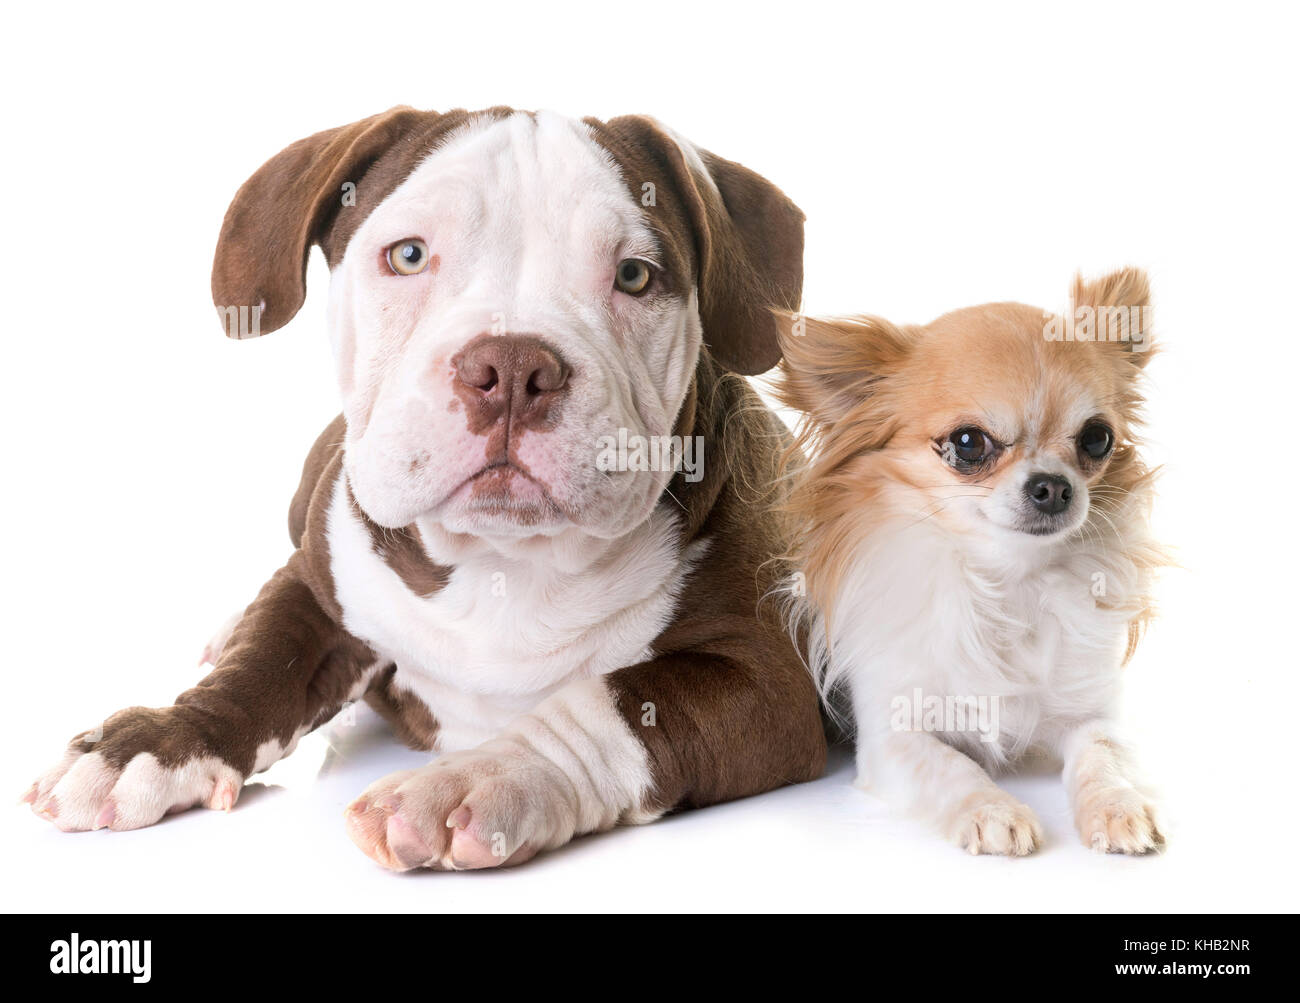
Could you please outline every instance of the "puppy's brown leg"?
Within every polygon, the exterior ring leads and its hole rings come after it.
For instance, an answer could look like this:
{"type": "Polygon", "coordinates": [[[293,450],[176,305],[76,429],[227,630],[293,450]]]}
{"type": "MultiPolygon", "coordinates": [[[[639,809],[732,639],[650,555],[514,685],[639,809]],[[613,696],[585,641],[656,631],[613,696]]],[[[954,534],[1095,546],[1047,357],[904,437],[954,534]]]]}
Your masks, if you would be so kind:
{"type": "Polygon", "coordinates": [[[63,830],[130,829],[152,824],[168,813],[199,805],[230,810],[245,779],[286,755],[304,733],[326,721],[348,701],[361,695],[374,671],[382,667],[367,647],[337,626],[307,582],[307,563],[300,550],[267,584],[234,629],[212,673],[166,708],[131,707],[108,718],[101,727],[75,737],[61,762],[32,785],[26,796],[35,810],[63,830]]]}

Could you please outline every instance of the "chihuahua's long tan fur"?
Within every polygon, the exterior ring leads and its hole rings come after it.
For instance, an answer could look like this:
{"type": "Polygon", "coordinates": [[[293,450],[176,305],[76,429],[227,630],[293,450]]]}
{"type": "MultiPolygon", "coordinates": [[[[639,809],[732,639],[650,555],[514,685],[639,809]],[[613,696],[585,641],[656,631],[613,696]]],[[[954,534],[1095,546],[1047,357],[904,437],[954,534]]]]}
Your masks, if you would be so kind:
{"type": "Polygon", "coordinates": [[[860,785],[925,816],[971,853],[1027,854],[1041,844],[1042,830],[1034,812],[998,787],[991,776],[1037,748],[1060,754],[1078,831],[1085,845],[1104,851],[1142,854],[1164,843],[1151,798],[1141,789],[1128,747],[1117,737],[1114,716],[1121,671],[1151,613],[1153,576],[1165,557],[1147,527],[1153,479],[1137,450],[1142,371],[1151,355],[1149,288],[1144,272],[1128,268],[1091,283],[1076,279],[1070,309],[1060,317],[1020,303],[1000,303],[958,310],[923,326],[898,326],[877,318],[788,318],[778,393],[785,403],[805,413],[800,444],[811,462],[793,476],[794,554],[804,570],[805,594],[792,597],[797,623],[807,628],[811,661],[826,696],[843,691],[853,711],[860,785]]]}

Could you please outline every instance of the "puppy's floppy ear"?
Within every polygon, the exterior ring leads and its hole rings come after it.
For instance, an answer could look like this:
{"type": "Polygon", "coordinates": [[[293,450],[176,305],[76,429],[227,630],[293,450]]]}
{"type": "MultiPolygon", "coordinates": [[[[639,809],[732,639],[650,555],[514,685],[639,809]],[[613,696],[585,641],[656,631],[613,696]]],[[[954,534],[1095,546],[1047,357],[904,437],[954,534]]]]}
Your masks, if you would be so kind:
{"type": "Polygon", "coordinates": [[[780,345],[769,307],[797,310],[801,299],[803,274],[804,214],[777,186],[739,164],[702,152],[700,156],[713,183],[701,187],[703,217],[697,225],[706,236],[701,242],[700,306],[706,341],[712,354],[726,367],[741,374],[761,374],[780,360],[780,345]]]}
{"type": "Polygon", "coordinates": [[[1076,326],[1086,320],[1092,325],[1092,336],[1095,340],[1112,342],[1139,368],[1145,366],[1152,353],[1152,335],[1149,279],[1144,270],[1127,267],[1090,282],[1085,281],[1081,274],[1075,276],[1072,292],[1072,315],[1076,326]],[[1092,316],[1081,318],[1080,307],[1091,308],[1092,316]]]}
{"type": "MultiPolygon", "coordinates": [[[[212,294],[220,316],[233,308],[252,310],[259,334],[271,332],[290,321],[304,302],[306,266],[312,244],[320,243],[337,214],[345,207],[344,182],[356,184],[367,170],[397,142],[441,115],[397,106],[385,112],[299,140],[269,160],[240,187],[225,216],[215,254],[212,276],[212,294]]],[[[227,320],[227,334],[241,336],[227,320]]]]}
{"type": "Polygon", "coordinates": [[[730,371],[748,375],[764,372],[779,360],[780,352],[770,307],[797,310],[801,298],[803,271],[804,214],[779,188],[748,168],[703,150],[673,136],[647,116],[623,116],[604,123],[588,122],[616,147],[636,146],[638,157],[619,157],[638,198],[643,180],[668,181],[670,193],[660,184],[654,208],[647,209],[652,224],[657,214],[679,207],[692,231],[704,341],[711,355],[730,371]]]}
{"type": "Polygon", "coordinates": [[[824,318],[774,311],[780,335],[778,343],[784,357],[774,391],[784,404],[806,413],[814,423],[825,426],[837,423],[862,402],[877,397],[884,382],[901,368],[910,353],[912,341],[905,331],[880,318],[868,316],[824,318]]]}

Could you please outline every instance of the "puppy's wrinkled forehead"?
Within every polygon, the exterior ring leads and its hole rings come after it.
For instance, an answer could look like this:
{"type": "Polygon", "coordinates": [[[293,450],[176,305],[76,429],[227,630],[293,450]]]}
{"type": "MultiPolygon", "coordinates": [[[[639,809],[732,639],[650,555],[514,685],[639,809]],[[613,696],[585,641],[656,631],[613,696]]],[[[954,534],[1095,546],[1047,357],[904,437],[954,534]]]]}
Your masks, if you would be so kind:
{"type": "MultiPolygon", "coordinates": [[[[593,138],[587,124],[550,113],[519,113],[503,117],[484,116],[470,121],[439,140],[347,238],[349,243],[391,242],[417,233],[438,236],[440,230],[454,230],[466,260],[489,248],[499,275],[517,283],[538,277],[521,271],[524,267],[558,273],[576,273],[605,266],[614,254],[660,259],[663,248],[631,194],[620,163],[593,138]],[[530,250],[532,261],[520,260],[524,246],[530,250]]],[[[344,220],[341,216],[334,245],[342,243],[344,220]]],[[[386,165],[382,162],[375,167],[383,180],[386,165]]],[[[454,268],[455,260],[439,263],[454,268]]],[[[402,150],[389,155],[400,160],[402,150]]]]}

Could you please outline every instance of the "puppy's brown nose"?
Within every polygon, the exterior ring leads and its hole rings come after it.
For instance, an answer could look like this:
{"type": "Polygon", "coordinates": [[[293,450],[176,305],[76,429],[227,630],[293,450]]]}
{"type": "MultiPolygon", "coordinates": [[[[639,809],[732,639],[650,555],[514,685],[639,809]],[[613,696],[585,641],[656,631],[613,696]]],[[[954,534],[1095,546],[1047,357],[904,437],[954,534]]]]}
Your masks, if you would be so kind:
{"type": "Polygon", "coordinates": [[[452,360],[462,397],[467,399],[485,420],[492,422],[503,419],[518,428],[532,427],[544,422],[553,404],[567,392],[569,371],[556,352],[539,338],[520,335],[483,335],[473,341],[452,360]]]}

